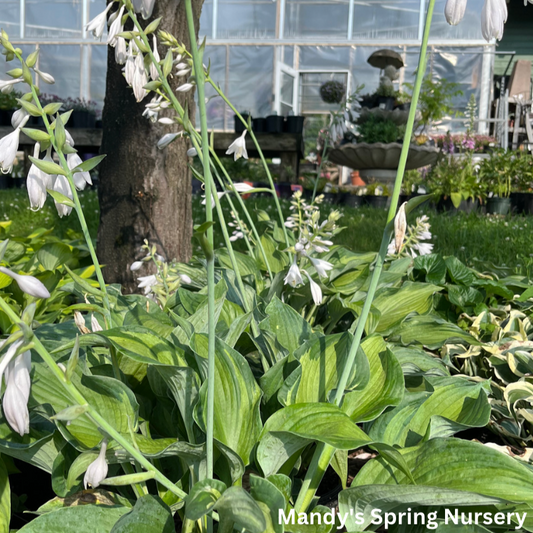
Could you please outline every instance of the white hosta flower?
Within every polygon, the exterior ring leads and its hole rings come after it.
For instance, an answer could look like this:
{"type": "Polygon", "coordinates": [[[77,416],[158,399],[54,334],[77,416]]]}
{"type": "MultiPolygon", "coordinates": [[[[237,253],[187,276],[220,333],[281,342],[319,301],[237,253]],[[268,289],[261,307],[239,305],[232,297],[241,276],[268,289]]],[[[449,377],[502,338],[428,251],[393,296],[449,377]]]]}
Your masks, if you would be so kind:
{"type": "Polygon", "coordinates": [[[324,260],[316,258],[309,257],[309,258],[318,274],[321,277],[326,277],[327,279],[327,271],[333,269],[333,265],[330,263],[324,260]]]}
{"type": "Polygon", "coordinates": [[[192,282],[191,278],[188,275],[184,274],[180,274],[180,278],[183,283],[187,284],[191,284],[192,282]]]}
{"type": "Polygon", "coordinates": [[[71,135],[67,129],[65,129],[66,143],[68,144],[72,147],[74,147],[75,143],[71,135]]]}
{"type": "Polygon", "coordinates": [[[100,331],[103,331],[103,329],[94,315],[94,313],[91,317],[91,326],[93,333],[96,333],[100,331]]]}
{"type": "MultiPolygon", "coordinates": [[[[56,191],[66,196],[72,200],[73,196],[69,183],[66,177],[62,175],[57,175],[52,187],[54,191],[56,191]]],[[[62,204],[61,204],[54,200],[55,206],[60,217],[61,218],[71,213],[72,207],[62,204]]]]}
{"type": "Polygon", "coordinates": [[[113,5],[113,3],[109,3],[105,10],[98,15],[89,22],[86,26],[86,31],[92,33],[95,38],[100,39],[102,36],[107,23],[107,15],[109,11],[113,5]]]}
{"type": "Polygon", "coordinates": [[[231,144],[226,152],[227,156],[228,155],[234,154],[234,160],[237,161],[241,157],[248,160],[248,156],[246,148],[245,137],[247,132],[246,128],[240,137],[239,137],[231,144]]]}
{"type": "Polygon", "coordinates": [[[127,59],[127,47],[126,40],[122,37],[118,36],[116,40],[115,53],[115,59],[117,64],[124,65],[127,59]]]}
{"type": "Polygon", "coordinates": [[[230,237],[229,236],[229,241],[234,242],[242,238],[244,238],[244,233],[241,231],[234,231],[230,237]]]}
{"type": "Polygon", "coordinates": [[[37,74],[41,80],[47,84],[55,84],[55,80],[53,76],[51,74],[47,73],[41,71],[36,68],[34,68],[34,70],[37,74]]]}
{"type": "Polygon", "coordinates": [[[485,0],[481,15],[481,24],[483,37],[488,41],[494,38],[498,40],[502,39],[504,28],[504,23],[506,22],[508,14],[506,0],[485,0]]]}
{"type": "Polygon", "coordinates": [[[396,253],[400,252],[403,245],[407,227],[407,222],[406,218],[405,209],[407,202],[404,202],[400,207],[394,220],[395,239],[395,243],[396,253]]]}
{"type": "Polygon", "coordinates": [[[254,189],[254,187],[248,184],[243,182],[238,182],[240,183],[235,183],[233,184],[235,189],[238,193],[247,193],[254,189]]]}
{"type": "MultiPolygon", "coordinates": [[[[88,184],[92,185],[92,182],[89,171],[81,171],[83,172],[78,172],[73,175],[74,184],[78,190],[83,190],[86,186],[88,184]]],[[[82,160],[77,153],[67,154],[67,163],[70,170],[75,169],[78,165],[82,164],[82,160]]]]}
{"type": "Polygon", "coordinates": [[[23,108],[20,108],[14,112],[11,119],[11,123],[13,128],[15,129],[19,127],[22,122],[28,114],[23,108]]]}
{"type": "Polygon", "coordinates": [[[124,76],[128,85],[132,86],[133,81],[135,72],[135,57],[133,53],[133,45],[134,41],[132,40],[129,45],[128,48],[126,61],[124,69],[124,76]]]}
{"type": "Polygon", "coordinates": [[[300,270],[297,263],[295,258],[289,270],[287,275],[284,279],[284,284],[288,284],[293,287],[295,287],[303,283],[303,280],[301,275],[300,270]]]}
{"type": "Polygon", "coordinates": [[[107,44],[115,48],[117,41],[117,35],[123,32],[122,18],[124,13],[125,6],[122,5],[116,17],[113,21],[109,29],[108,35],[107,44]]]}
{"type": "MultiPolygon", "coordinates": [[[[226,191],[217,191],[217,195],[219,199],[226,194],[226,191]]],[[[214,197],[214,195],[212,195],[212,202],[211,204],[213,208],[215,207],[216,203],[214,197]]],[[[204,195],[202,195],[203,200],[202,200],[201,204],[204,205],[206,205],[206,196],[204,195]]]]}
{"type": "Polygon", "coordinates": [[[12,92],[14,88],[14,85],[19,83],[23,81],[23,78],[15,78],[17,79],[12,79],[4,81],[0,79],[0,91],[4,94],[8,94],[12,92]]]}
{"type": "Polygon", "coordinates": [[[137,102],[142,101],[148,93],[144,87],[148,82],[148,78],[144,64],[144,59],[142,54],[138,53],[135,59],[134,65],[135,69],[133,74],[132,87],[137,102]]]}
{"type": "Polygon", "coordinates": [[[430,243],[426,243],[422,242],[423,243],[417,243],[412,246],[413,249],[417,251],[419,255],[428,255],[432,253],[434,245],[430,243]]]}
{"type": "Polygon", "coordinates": [[[86,490],[89,485],[93,488],[97,488],[106,477],[108,472],[108,465],[105,458],[107,447],[107,441],[104,439],[101,446],[99,454],[96,460],[89,465],[84,476],[84,487],[86,490]]]}
{"type": "MultiPolygon", "coordinates": [[[[160,59],[160,57],[157,46],[157,39],[155,35],[153,35],[153,54],[157,62],[159,63],[160,59]]],[[[151,62],[150,65],[150,75],[151,79],[155,81],[159,78],[159,74],[153,62],[151,62]]]]}
{"type": "Polygon", "coordinates": [[[317,306],[321,304],[323,299],[322,292],[320,287],[316,282],[312,280],[311,276],[305,271],[304,271],[309,281],[312,297],[314,302],[317,306]]]}
{"type": "Polygon", "coordinates": [[[447,0],[444,11],[447,22],[451,25],[456,25],[463,19],[465,12],[467,4],[467,0],[447,0]]]}
{"type": "Polygon", "coordinates": [[[155,275],[149,275],[147,276],[140,277],[136,280],[139,281],[138,288],[143,288],[144,290],[144,294],[147,295],[152,291],[152,287],[158,283],[155,275]]]}
{"type": "Polygon", "coordinates": [[[178,133],[167,133],[158,141],[157,146],[158,149],[162,150],[165,148],[172,142],[181,134],[178,133]]]}
{"type": "Polygon", "coordinates": [[[18,127],[14,131],[0,139],[0,169],[3,173],[7,173],[11,172],[16,155],[18,150],[20,137],[20,131],[29,119],[29,115],[28,115],[22,119],[18,127]]]}
{"type": "Polygon", "coordinates": [[[198,155],[198,153],[195,147],[193,147],[187,150],[187,156],[190,157],[194,157],[198,155]]]}
{"type": "Polygon", "coordinates": [[[134,261],[130,266],[130,271],[138,271],[143,265],[143,261],[134,261]]]}
{"type": "MultiPolygon", "coordinates": [[[[1,369],[5,375],[6,389],[3,397],[2,406],[5,416],[11,428],[22,436],[29,433],[29,420],[28,401],[30,393],[31,385],[30,373],[31,369],[31,356],[30,351],[25,351],[14,359],[10,358],[8,365],[1,369]]],[[[11,358],[20,344],[15,343],[10,348],[10,350],[14,348],[11,358]]],[[[7,359],[9,354],[9,350],[4,357],[7,359]]],[[[2,377],[0,374],[0,381],[2,377]]]]}
{"type": "Polygon", "coordinates": [[[178,70],[176,73],[176,76],[179,77],[187,75],[191,72],[191,69],[187,68],[187,69],[178,70]]]}
{"type": "Polygon", "coordinates": [[[13,279],[17,284],[22,292],[31,296],[44,299],[51,297],[49,292],[41,281],[34,277],[29,275],[24,275],[18,274],[6,267],[0,267],[0,271],[13,279]]]}
{"type": "Polygon", "coordinates": [[[176,92],[186,92],[193,88],[193,84],[189,83],[185,83],[176,89],[176,92]]]}
{"type": "Polygon", "coordinates": [[[176,120],[173,119],[169,117],[163,117],[158,120],[158,121],[160,124],[167,125],[172,125],[176,124],[176,120]]]}
{"type": "MultiPolygon", "coordinates": [[[[50,176],[42,171],[36,166],[32,164],[29,170],[26,182],[27,189],[30,202],[30,208],[34,211],[41,209],[45,203],[47,195],[47,189],[50,183],[50,176]]],[[[36,143],[34,149],[33,157],[38,159],[40,148],[39,143],[36,143]]]]}

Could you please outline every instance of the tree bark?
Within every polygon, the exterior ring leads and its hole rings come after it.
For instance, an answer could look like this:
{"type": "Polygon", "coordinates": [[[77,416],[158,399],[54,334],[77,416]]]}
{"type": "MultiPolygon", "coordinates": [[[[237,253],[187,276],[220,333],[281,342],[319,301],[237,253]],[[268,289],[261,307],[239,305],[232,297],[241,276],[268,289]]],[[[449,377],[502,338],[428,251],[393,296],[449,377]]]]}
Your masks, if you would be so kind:
{"type": "MultiPolygon", "coordinates": [[[[146,104],[154,96],[151,92],[142,102],[137,103],[122,74],[122,66],[116,63],[113,48],[108,47],[106,93],[103,112],[103,133],[101,153],[108,155],[100,165],[98,193],[100,205],[100,221],[97,250],[100,262],[105,265],[104,274],[107,283],[122,283],[126,292],[134,290],[135,284],[129,265],[143,255],[140,249],[145,239],[151,244],[157,245],[158,252],[168,260],[188,261],[191,255],[192,218],[191,195],[191,180],[187,158],[188,140],[179,138],[162,151],[155,144],[165,133],[178,131],[178,125],[171,127],[155,123],[142,116],[146,104]]],[[[159,28],[172,34],[186,46],[190,47],[184,3],[179,0],[157,0],[152,19],[141,22],[146,25],[155,18],[163,17],[159,28]]],[[[195,106],[193,93],[177,93],[183,106],[186,102],[193,122],[195,106]]],[[[197,32],[202,0],[193,0],[197,32]]],[[[163,59],[167,50],[159,46],[159,53],[163,59]]],[[[171,86],[177,86],[178,79],[172,79],[171,86]]]]}

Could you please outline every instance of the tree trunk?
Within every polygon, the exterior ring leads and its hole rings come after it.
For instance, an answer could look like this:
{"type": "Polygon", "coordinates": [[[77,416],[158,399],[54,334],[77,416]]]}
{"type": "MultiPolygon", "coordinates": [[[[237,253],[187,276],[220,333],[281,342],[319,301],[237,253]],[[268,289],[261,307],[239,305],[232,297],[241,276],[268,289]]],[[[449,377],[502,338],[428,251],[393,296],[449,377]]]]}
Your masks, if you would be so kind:
{"type": "MultiPolygon", "coordinates": [[[[179,138],[162,151],[157,148],[156,143],[165,133],[178,131],[178,126],[171,127],[153,123],[142,115],[146,104],[153,96],[152,92],[140,103],[136,102],[131,88],[127,85],[122,73],[122,66],[116,63],[113,48],[109,47],[105,100],[102,119],[104,126],[101,153],[108,155],[100,165],[98,194],[100,205],[100,223],[98,237],[98,254],[100,262],[105,265],[104,274],[107,283],[121,283],[128,292],[135,288],[133,276],[128,266],[143,255],[140,249],[145,239],[151,244],[157,245],[158,252],[168,260],[186,261],[190,259],[192,228],[191,183],[187,156],[188,140],[179,138]]],[[[179,0],[157,0],[152,18],[163,17],[159,28],[172,34],[189,48],[189,42],[184,3],[179,0]]],[[[193,93],[177,93],[183,106],[186,102],[193,122],[195,107],[193,93]]],[[[193,0],[193,8],[198,22],[203,0],[193,0]]],[[[159,46],[159,53],[163,59],[167,51],[159,46]]],[[[174,79],[170,83],[177,85],[178,80],[174,79]]],[[[151,21],[141,21],[147,24],[151,21]]]]}

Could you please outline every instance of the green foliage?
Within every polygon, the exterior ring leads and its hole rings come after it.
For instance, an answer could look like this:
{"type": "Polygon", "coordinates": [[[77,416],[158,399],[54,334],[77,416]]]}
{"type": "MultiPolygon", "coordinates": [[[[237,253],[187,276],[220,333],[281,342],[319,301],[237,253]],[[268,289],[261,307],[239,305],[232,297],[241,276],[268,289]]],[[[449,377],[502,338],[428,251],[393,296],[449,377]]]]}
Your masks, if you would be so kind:
{"type": "MultiPolygon", "coordinates": [[[[463,95],[463,91],[459,88],[459,84],[449,81],[444,78],[435,81],[430,75],[425,78],[422,84],[418,108],[421,114],[421,119],[419,123],[420,132],[423,132],[430,127],[434,123],[441,120],[447,115],[456,115],[453,105],[453,98],[463,95]]],[[[405,85],[408,90],[413,91],[413,84],[406,83],[405,85]]]]}
{"type": "Polygon", "coordinates": [[[389,143],[398,141],[402,135],[402,129],[391,120],[383,117],[372,114],[368,114],[367,118],[359,124],[358,128],[359,134],[358,142],[374,143],[378,142],[389,143]]]}

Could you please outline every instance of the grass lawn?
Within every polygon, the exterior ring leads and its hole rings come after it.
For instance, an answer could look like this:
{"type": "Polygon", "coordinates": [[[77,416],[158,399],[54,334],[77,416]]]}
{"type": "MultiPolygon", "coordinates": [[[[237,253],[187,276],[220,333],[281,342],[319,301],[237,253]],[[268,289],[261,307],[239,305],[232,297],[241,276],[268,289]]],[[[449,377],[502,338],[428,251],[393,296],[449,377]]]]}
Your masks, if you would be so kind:
{"type": "MultiPolygon", "coordinates": [[[[533,278],[533,216],[516,216],[498,217],[479,214],[439,214],[429,207],[418,209],[412,220],[423,213],[429,215],[435,251],[447,255],[455,255],[465,263],[480,268],[485,261],[500,266],[506,266],[533,278]]],[[[26,192],[20,189],[0,190],[0,220],[12,220],[11,233],[16,236],[23,236],[38,227],[54,228],[59,237],[65,237],[67,230],[81,230],[75,214],[61,219],[57,214],[52,201],[49,197],[45,206],[40,212],[31,212],[26,192]]],[[[334,241],[356,251],[374,251],[378,250],[387,212],[370,208],[355,209],[341,206],[339,210],[344,214],[340,224],[346,228],[334,241]]],[[[91,233],[96,238],[99,220],[98,202],[95,190],[86,190],[79,195],[84,208],[91,233]]],[[[276,215],[273,202],[266,198],[247,200],[252,217],[259,208],[267,211],[273,219],[276,215]]],[[[193,200],[195,222],[202,222],[203,208],[200,204],[200,199],[197,195],[193,200]]],[[[288,214],[289,200],[282,200],[283,209],[288,214]]],[[[218,230],[216,240],[218,245],[222,245],[222,238],[218,230]]],[[[324,206],[323,213],[329,211],[332,207],[324,206]]]]}

